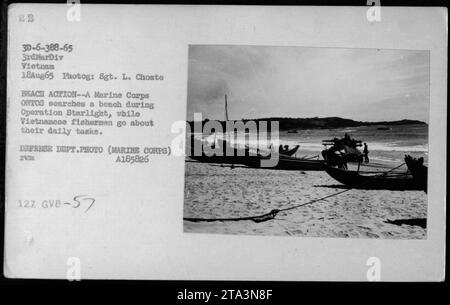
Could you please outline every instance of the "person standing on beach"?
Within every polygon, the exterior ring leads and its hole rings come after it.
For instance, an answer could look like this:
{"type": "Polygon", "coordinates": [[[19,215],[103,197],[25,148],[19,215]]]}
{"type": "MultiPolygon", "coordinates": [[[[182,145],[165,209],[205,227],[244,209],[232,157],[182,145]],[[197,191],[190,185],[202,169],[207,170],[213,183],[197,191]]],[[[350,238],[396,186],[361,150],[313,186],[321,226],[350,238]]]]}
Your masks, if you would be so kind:
{"type": "Polygon", "coordinates": [[[368,152],[369,154],[367,143],[364,143],[364,151],[363,149],[364,161],[365,163],[369,163],[368,152]]]}

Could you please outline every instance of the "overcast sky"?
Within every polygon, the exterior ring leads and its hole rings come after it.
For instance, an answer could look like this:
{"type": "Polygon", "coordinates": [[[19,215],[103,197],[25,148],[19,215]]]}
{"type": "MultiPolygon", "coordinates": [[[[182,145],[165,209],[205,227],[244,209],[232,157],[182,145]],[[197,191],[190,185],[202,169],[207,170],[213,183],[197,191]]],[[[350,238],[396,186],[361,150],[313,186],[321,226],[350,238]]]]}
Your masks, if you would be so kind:
{"type": "Polygon", "coordinates": [[[193,112],[202,112],[203,118],[216,119],[224,119],[224,94],[228,95],[229,118],[236,120],[244,118],[283,117],[291,117],[295,118],[336,116],[358,120],[368,121],[416,119],[428,122],[429,94],[429,51],[324,48],[232,46],[189,46],[188,103],[188,120],[193,120],[193,112]]]}

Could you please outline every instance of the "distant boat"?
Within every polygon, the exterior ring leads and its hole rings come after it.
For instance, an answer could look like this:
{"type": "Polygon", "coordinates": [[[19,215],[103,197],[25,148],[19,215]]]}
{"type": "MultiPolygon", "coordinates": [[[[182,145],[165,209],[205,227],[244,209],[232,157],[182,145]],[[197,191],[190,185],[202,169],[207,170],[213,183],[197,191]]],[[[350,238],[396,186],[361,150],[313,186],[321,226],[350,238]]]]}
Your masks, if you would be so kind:
{"type": "Polygon", "coordinates": [[[377,130],[392,130],[392,128],[384,126],[380,126],[382,127],[378,127],[377,130]]]}
{"type": "Polygon", "coordinates": [[[296,130],[289,130],[288,133],[295,133],[295,134],[299,132],[296,130]]]}
{"type": "Polygon", "coordinates": [[[372,172],[356,171],[326,166],[325,170],[334,179],[350,188],[378,190],[422,190],[422,187],[420,186],[409,172],[393,172],[385,174],[378,172],[372,172]]]}

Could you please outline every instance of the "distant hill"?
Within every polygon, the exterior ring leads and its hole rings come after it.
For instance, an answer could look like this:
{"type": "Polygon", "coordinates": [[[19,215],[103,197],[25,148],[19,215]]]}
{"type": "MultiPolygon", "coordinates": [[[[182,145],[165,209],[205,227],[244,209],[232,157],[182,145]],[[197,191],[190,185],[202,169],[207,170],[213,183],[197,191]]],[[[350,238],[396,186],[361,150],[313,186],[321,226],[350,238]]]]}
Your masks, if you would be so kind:
{"type": "MultiPolygon", "coordinates": [[[[337,117],[332,117],[320,118],[316,117],[312,118],[291,118],[273,117],[271,118],[264,118],[254,119],[255,122],[265,121],[267,122],[278,121],[280,131],[294,130],[299,129],[321,129],[342,128],[349,127],[370,126],[379,125],[383,126],[406,125],[428,125],[423,121],[403,119],[405,120],[391,121],[386,121],[370,122],[358,121],[337,117]]],[[[192,130],[194,121],[188,121],[192,130]]],[[[220,122],[225,130],[225,121],[220,121],[220,122]]],[[[245,123],[251,120],[248,119],[243,119],[244,124],[245,123]]],[[[203,120],[202,125],[203,125],[210,120],[203,120]]]]}

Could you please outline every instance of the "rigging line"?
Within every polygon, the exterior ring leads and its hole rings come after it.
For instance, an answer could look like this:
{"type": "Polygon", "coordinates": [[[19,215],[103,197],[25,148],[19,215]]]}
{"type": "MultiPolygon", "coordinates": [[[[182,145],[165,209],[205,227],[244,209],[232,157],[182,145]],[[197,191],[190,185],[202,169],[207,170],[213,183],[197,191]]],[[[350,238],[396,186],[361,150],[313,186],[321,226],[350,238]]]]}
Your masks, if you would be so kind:
{"type": "MultiPolygon", "coordinates": [[[[320,201],[327,199],[331,197],[336,196],[349,191],[355,188],[355,187],[347,189],[329,195],[321,198],[315,199],[305,203],[286,208],[280,209],[279,208],[279,212],[287,211],[290,210],[307,205],[320,201]]],[[[372,177],[382,177],[404,165],[406,163],[402,163],[402,164],[383,173],[380,173],[380,175],[375,175],[372,177]]],[[[369,181],[365,181],[355,186],[361,186],[367,183],[369,181]]]]}

